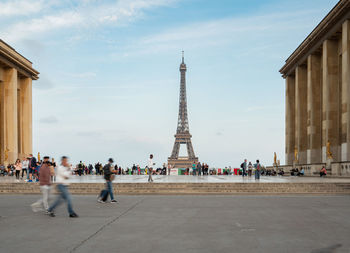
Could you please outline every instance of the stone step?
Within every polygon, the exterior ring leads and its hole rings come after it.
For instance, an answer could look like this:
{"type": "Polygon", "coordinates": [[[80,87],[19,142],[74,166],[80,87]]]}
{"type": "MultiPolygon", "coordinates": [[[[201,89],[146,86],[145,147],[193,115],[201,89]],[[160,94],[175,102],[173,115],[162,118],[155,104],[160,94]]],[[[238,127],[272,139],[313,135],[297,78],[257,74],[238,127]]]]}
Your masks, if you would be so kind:
{"type": "MultiPolygon", "coordinates": [[[[195,194],[279,194],[290,194],[294,193],[313,194],[350,194],[350,183],[155,183],[151,184],[147,183],[119,183],[114,185],[114,191],[118,194],[132,195],[139,194],[195,194]]],[[[35,194],[40,193],[39,185],[35,183],[0,183],[0,194],[35,194]]],[[[105,184],[101,183],[74,183],[69,186],[71,194],[81,194],[98,195],[101,190],[105,188],[105,184]]]]}

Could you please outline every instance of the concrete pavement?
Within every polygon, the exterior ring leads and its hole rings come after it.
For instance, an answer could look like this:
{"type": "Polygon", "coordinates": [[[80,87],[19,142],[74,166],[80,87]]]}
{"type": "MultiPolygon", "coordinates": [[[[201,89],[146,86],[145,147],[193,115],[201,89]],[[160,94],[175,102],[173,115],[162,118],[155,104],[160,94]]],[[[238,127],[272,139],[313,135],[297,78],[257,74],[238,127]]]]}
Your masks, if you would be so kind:
{"type": "Polygon", "coordinates": [[[119,204],[97,204],[95,196],[73,196],[74,208],[80,216],[77,220],[68,218],[65,206],[60,206],[57,211],[57,217],[52,218],[40,213],[33,213],[29,205],[37,199],[39,195],[0,195],[0,252],[127,252],[236,252],[310,252],[314,253],[329,252],[350,252],[350,219],[348,218],[350,209],[350,196],[180,196],[118,196],[119,204]]]}

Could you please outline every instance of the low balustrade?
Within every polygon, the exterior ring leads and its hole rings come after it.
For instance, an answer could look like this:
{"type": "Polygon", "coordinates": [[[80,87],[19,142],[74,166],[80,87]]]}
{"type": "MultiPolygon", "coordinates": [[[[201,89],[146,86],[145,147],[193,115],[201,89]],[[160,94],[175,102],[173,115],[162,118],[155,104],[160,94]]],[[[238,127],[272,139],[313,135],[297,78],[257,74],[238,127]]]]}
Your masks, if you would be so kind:
{"type": "Polygon", "coordinates": [[[339,176],[350,176],[350,161],[345,161],[341,162],[335,162],[331,163],[332,173],[332,175],[339,176]]]}

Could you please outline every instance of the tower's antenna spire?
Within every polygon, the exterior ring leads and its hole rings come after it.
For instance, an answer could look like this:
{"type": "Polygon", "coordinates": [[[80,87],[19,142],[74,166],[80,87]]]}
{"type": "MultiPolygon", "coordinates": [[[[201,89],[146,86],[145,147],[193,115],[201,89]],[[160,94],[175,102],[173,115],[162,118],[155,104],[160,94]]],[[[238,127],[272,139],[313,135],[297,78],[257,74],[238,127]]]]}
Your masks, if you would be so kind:
{"type": "Polygon", "coordinates": [[[184,51],[182,51],[182,63],[184,63],[184,51]]]}

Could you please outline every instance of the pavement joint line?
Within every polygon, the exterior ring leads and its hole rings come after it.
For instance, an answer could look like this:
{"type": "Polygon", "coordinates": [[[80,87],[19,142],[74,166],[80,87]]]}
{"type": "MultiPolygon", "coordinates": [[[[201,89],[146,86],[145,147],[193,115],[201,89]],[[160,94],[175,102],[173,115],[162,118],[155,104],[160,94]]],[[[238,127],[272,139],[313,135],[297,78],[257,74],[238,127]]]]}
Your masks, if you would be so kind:
{"type": "Polygon", "coordinates": [[[123,212],[118,216],[117,216],[113,219],[105,224],[101,227],[95,232],[89,236],[85,239],[83,240],[71,250],[70,249],[70,253],[74,252],[86,242],[95,236],[103,230],[108,226],[115,222],[116,221],[123,216],[124,216],[133,209],[137,206],[142,203],[145,198],[143,196],[143,198],[129,208],[123,212]]]}

